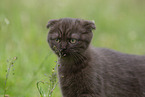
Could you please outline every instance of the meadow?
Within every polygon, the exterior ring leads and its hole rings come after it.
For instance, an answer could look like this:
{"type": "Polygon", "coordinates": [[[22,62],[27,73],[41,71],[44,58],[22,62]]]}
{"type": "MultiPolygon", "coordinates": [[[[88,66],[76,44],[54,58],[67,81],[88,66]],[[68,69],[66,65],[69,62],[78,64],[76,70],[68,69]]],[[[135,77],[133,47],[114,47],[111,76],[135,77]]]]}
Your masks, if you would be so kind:
{"type": "MultiPolygon", "coordinates": [[[[47,22],[51,19],[57,19],[66,17],[79,18],[95,21],[96,26],[96,30],[93,31],[94,35],[92,42],[92,45],[96,47],[101,47],[110,48],[121,52],[133,54],[137,54],[141,55],[145,54],[145,1],[143,0],[40,0],[0,0],[0,97],[3,97],[6,79],[9,68],[9,63],[12,58],[16,58],[15,62],[12,66],[7,80],[6,93],[10,97],[40,97],[37,87],[37,82],[42,81],[47,81],[49,80],[48,76],[51,75],[52,71],[56,64],[57,58],[50,49],[48,44],[46,40],[48,32],[48,28],[47,30],[46,27],[47,22]]],[[[61,97],[60,89],[58,84],[57,87],[54,89],[52,97],[61,97]]],[[[43,86],[45,90],[47,93],[47,85],[44,84],[43,86]]]]}

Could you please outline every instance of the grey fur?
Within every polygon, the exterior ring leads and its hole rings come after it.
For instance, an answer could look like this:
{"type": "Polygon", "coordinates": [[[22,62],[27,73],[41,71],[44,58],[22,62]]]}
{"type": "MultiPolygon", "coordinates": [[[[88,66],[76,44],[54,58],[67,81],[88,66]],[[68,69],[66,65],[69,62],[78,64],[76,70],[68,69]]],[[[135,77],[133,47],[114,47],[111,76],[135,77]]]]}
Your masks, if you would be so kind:
{"type": "Polygon", "coordinates": [[[95,29],[95,25],[93,22],[81,19],[63,18],[64,19],[52,20],[50,21],[47,26],[50,30],[48,36],[48,42],[52,50],[57,54],[60,66],[59,65],[58,72],[59,82],[63,97],[145,97],[145,56],[133,55],[126,54],[122,53],[112,50],[104,48],[95,48],[90,45],[91,40],[93,35],[91,30],[95,29]],[[75,37],[78,37],[78,43],[74,44],[70,44],[68,38],[71,38],[75,36],[71,36],[72,33],[78,34],[75,37]],[[53,40],[57,38],[59,37],[61,41],[60,43],[57,43],[53,40]]]}

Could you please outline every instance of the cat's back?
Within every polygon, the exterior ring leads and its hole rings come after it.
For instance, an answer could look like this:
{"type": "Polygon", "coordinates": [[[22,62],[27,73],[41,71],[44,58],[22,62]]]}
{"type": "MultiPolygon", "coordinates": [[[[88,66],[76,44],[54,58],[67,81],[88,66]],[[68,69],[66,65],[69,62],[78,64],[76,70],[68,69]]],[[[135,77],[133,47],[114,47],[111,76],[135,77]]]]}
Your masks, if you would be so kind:
{"type": "Polygon", "coordinates": [[[113,50],[105,48],[93,48],[92,50],[94,54],[93,60],[95,60],[96,64],[99,65],[105,66],[107,67],[114,68],[118,67],[119,68],[117,69],[122,68],[123,71],[128,70],[138,73],[136,74],[140,74],[143,73],[144,75],[144,80],[145,78],[145,56],[143,55],[136,55],[123,53],[113,50]],[[97,64],[98,63],[100,64],[97,64]]]}
{"type": "Polygon", "coordinates": [[[103,90],[107,97],[109,97],[109,95],[113,97],[143,97],[145,96],[145,60],[145,56],[133,55],[127,54],[112,50],[104,48],[92,48],[92,52],[94,53],[93,59],[97,69],[97,73],[102,76],[101,77],[104,89],[103,90]],[[133,93],[134,91],[134,95],[129,93],[133,93]],[[124,95],[121,94],[125,93],[124,94],[124,95]],[[119,95],[121,96],[116,96],[119,95]],[[114,92],[114,96],[113,95],[114,92]],[[117,93],[119,94],[116,94],[117,93]],[[135,95],[136,93],[136,96],[135,95]]]}
{"type": "Polygon", "coordinates": [[[120,63],[118,62],[123,63],[124,63],[139,64],[137,65],[142,64],[144,64],[145,66],[145,55],[140,55],[128,54],[113,50],[105,48],[96,48],[92,47],[92,53],[96,54],[93,56],[99,60],[103,60],[106,61],[104,60],[109,61],[110,59],[111,62],[115,62],[120,63]]]}

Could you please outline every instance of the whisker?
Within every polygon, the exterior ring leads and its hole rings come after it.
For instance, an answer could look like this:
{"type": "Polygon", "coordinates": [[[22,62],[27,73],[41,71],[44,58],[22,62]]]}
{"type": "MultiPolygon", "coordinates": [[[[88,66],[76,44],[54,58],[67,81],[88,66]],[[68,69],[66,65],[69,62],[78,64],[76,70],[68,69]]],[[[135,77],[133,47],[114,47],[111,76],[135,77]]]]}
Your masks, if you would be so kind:
{"type": "Polygon", "coordinates": [[[81,55],[77,54],[77,58],[78,58],[80,63],[82,63],[84,60],[81,55]]]}
{"type": "Polygon", "coordinates": [[[88,59],[83,55],[77,51],[73,49],[70,50],[72,51],[71,54],[74,58],[75,59],[73,60],[78,62],[75,62],[75,65],[77,63],[78,64],[82,63],[88,59]],[[72,54],[72,52],[73,52],[73,53],[72,54]]]}
{"type": "Polygon", "coordinates": [[[79,60],[77,56],[73,53],[71,53],[73,56],[74,61],[77,66],[77,63],[79,60]]]}
{"type": "Polygon", "coordinates": [[[82,62],[88,59],[80,53],[77,53],[79,57],[79,58],[82,62]]]}

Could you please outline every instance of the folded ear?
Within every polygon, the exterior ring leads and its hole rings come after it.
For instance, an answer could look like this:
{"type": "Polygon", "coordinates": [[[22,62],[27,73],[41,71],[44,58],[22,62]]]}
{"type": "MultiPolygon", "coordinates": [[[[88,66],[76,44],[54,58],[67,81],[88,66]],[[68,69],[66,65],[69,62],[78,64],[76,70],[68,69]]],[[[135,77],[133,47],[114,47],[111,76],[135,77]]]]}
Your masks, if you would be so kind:
{"type": "Polygon", "coordinates": [[[60,20],[54,19],[52,20],[50,20],[47,25],[46,27],[48,28],[52,26],[58,22],[60,20]]]}
{"type": "Polygon", "coordinates": [[[89,21],[85,20],[83,24],[84,27],[89,30],[93,30],[97,28],[96,27],[94,21],[89,21]]]}

